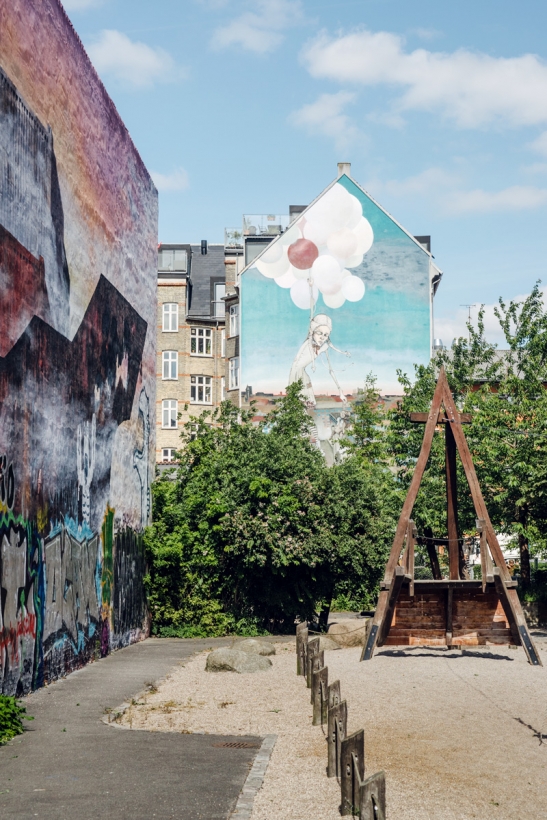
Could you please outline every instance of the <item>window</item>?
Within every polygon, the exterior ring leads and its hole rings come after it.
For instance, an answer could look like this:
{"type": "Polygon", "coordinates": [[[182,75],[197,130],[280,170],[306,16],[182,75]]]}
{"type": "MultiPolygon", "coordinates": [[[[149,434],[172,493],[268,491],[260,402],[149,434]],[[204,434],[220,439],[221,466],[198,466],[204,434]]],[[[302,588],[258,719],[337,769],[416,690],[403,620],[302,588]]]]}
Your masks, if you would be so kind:
{"type": "Polygon", "coordinates": [[[162,462],[167,463],[175,461],[176,448],[162,448],[162,462]]]}
{"type": "Polygon", "coordinates": [[[212,404],[211,383],[211,377],[205,376],[191,376],[191,403],[196,404],[212,404]]]}
{"type": "Polygon", "coordinates": [[[220,380],[220,401],[224,401],[226,397],[225,394],[225,378],[223,375],[220,380]]]}
{"type": "Polygon", "coordinates": [[[162,356],[163,363],[162,374],[162,380],[178,380],[178,353],[175,351],[163,351],[162,356]]]}
{"type": "Polygon", "coordinates": [[[178,425],[178,404],[177,400],[166,399],[162,403],[162,428],[176,428],[178,425]]]}
{"type": "Polygon", "coordinates": [[[160,249],[158,253],[158,271],[177,272],[186,272],[187,268],[187,254],[185,249],[160,249]]]}
{"type": "Polygon", "coordinates": [[[225,317],[225,304],[222,300],[225,295],[226,291],[225,283],[214,283],[214,297],[213,312],[212,312],[215,317],[225,317]]]}
{"type": "Polygon", "coordinates": [[[237,389],[239,386],[239,357],[229,359],[229,390],[237,389]]]}
{"type": "Polygon", "coordinates": [[[221,329],[221,357],[225,357],[226,353],[226,334],[225,329],[221,329]]]}
{"type": "Polygon", "coordinates": [[[229,312],[229,333],[230,337],[239,335],[239,305],[236,304],[230,307],[229,312]]]}
{"type": "Polygon", "coordinates": [[[178,303],[163,303],[163,332],[178,332],[178,303]]]}
{"type": "Polygon", "coordinates": [[[212,356],[212,333],[211,329],[205,328],[191,328],[191,355],[202,356],[212,356]]]}

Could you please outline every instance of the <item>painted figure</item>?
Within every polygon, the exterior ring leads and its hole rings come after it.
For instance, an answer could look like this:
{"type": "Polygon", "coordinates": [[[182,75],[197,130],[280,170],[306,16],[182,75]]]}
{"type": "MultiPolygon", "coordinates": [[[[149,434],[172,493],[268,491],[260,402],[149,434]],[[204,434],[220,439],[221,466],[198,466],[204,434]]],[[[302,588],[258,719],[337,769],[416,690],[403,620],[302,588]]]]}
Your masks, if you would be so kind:
{"type": "Polygon", "coordinates": [[[308,407],[315,407],[316,401],[310,376],[306,368],[310,367],[313,373],[316,369],[316,359],[324,353],[329,372],[343,403],[347,405],[347,399],[341,388],[329,358],[329,348],[346,356],[351,356],[349,352],[340,350],[334,346],[330,340],[330,336],[332,329],[332,319],[325,314],[318,314],[310,320],[308,336],[298,352],[292,364],[289,377],[289,385],[302,379],[303,387],[303,393],[308,407]]]}

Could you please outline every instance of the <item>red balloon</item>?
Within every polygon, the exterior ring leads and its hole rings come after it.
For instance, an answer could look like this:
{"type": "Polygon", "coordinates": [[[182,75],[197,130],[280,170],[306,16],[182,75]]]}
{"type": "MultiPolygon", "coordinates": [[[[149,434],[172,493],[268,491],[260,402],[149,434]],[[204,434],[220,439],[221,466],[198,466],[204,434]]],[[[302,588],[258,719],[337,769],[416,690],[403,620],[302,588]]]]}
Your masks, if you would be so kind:
{"type": "Polygon", "coordinates": [[[288,256],[289,260],[294,267],[301,270],[305,270],[309,269],[318,257],[319,253],[317,246],[311,241],[307,239],[301,238],[289,246],[288,251],[288,256]]]}

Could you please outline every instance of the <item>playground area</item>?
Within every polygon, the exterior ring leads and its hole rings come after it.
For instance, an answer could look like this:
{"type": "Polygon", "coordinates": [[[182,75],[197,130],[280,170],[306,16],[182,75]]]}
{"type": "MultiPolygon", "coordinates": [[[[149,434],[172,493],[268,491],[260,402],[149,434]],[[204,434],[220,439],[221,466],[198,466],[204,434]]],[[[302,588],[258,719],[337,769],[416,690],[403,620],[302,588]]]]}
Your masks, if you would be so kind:
{"type": "MultiPolygon", "coordinates": [[[[366,775],[383,769],[386,773],[387,816],[399,820],[469,820],[532,820],[543,817],[547,784],[547,669],[530,665],[522,648],[492,647],[460,651],[443,648],[379,648],[371,662],[359,663],[360,647],[325,652],[325,663],[329,668],[329,681],[339,680],[348,708],[348,733],[365,728],[366,775]]],[[[173,669],[156,691],[136,700],[120,720],[125,726],[152,731],[224,733],[234,735],[278,735],[262,788],[254,800],[252,820],[334,820],[339,817],[340,790],[335,778],[326,778],[327,753],[324,727],[312,726],[310,696],[304,678],[296,676],[295,646],[293,642],[278,645],[272,668],[259,674],[205,673],[206,652],[173,669]]],[[[532,633],[542,659],[547,659],[547,631],[532,633]]]]}

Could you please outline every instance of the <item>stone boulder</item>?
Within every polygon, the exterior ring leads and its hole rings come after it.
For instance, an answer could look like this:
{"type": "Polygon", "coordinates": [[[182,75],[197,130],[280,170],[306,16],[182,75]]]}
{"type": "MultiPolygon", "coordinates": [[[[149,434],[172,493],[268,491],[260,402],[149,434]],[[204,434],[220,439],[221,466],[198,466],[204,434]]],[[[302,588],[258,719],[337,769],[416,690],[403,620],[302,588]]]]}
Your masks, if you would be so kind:
{"type": "Polygon", "coordinates": [[[331,637],[327,635],[320,635],[320,644],[319,646],[320,650],[338,650],[341,648],[335,640],[331,637]]]}
{"type": "Polygon", "coordinates": [[[233,645],[233,649],[240,651],[256,654],[263,656],[268,656],[276,654],[275,645],[259,639],[251,638],[237,642],[233,645]]]}
{"type": "Polygon", "coordinates": [[[349,647],[362,646],[366,640],[368,618],[366,619],[349,619],[333,624],[329,627],[327,636],[335,642],[340,647],[349,647]]]}
{"type": "Polygon", "coordinates": [[[270,659],[255,653],[240,651],[235,649],[221,648],[211,652],[207,658],[205,670],[211,672],[223,672],[252,673],[261,671],[265,671],[273,665],[270,659]]]}

